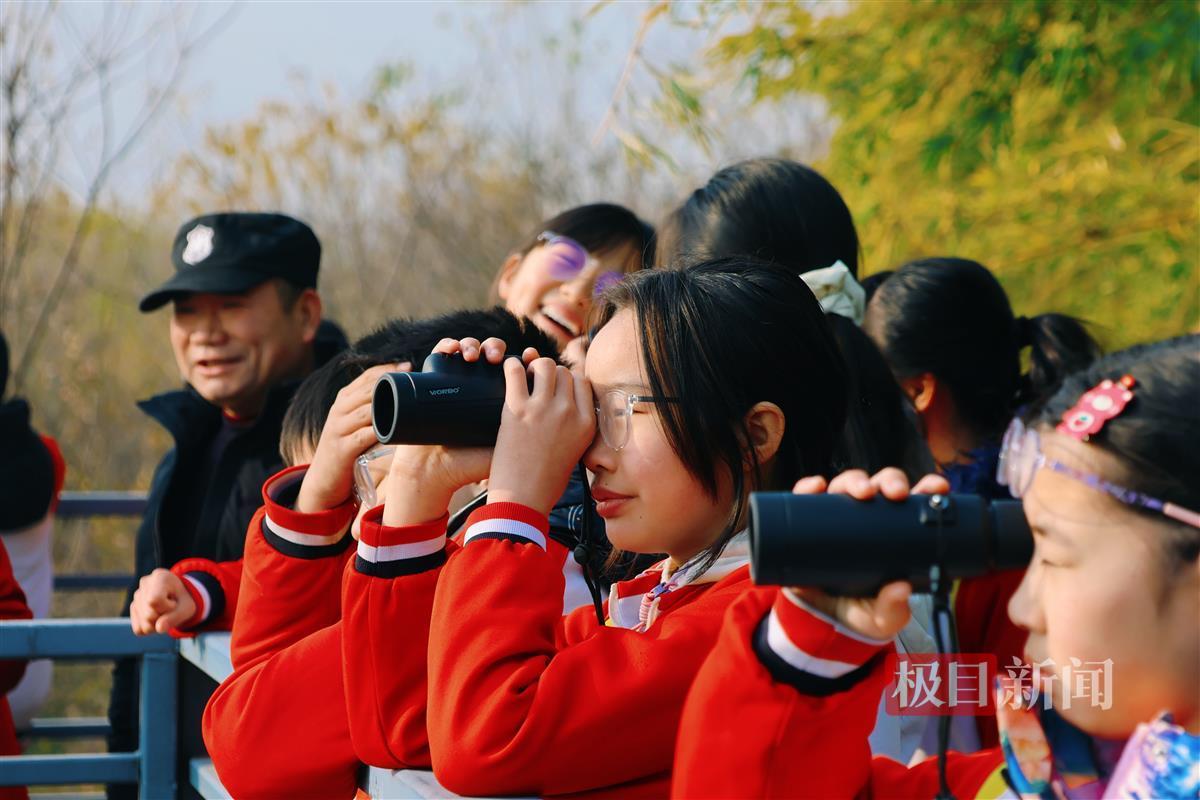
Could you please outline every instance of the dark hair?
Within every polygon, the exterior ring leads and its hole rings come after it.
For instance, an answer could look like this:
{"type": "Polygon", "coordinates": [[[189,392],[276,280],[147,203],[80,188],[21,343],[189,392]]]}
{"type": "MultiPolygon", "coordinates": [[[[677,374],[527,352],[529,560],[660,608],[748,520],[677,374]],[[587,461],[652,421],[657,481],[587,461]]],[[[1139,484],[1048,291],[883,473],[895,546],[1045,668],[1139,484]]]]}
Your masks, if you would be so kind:
{"type": "Polygon", "coordinates": [[[283,278],[273,278],[272,281],[275,285],[280,301],[282,307],[285,312],[289,312],[293,309],[300,298],[310,287],[306,287],[283,278]]]}
{"type": "Polygon", "coordinates": [[[977,262],[960,258],[928,258],[903,265],[879,287],[867,310],[864,326],[899,379],[930,373],[948,388],[959,417],[974,435],[985,441],[997,440],[1018,408],[1028,406],[1034,409],[1054,390],[1064,375],[1089,365],[1100,353],[1099,347],[1079,321],[1061,314],[1044,314],[1031,319],[1014,317],[1006,292],[991,271],[977,262]],[[1020,356],[1023,347],[1031,347],[1031,369],[1022,376],[1020,356]]]}
{"type": "Polygon", "coordinates": [[[879,287],[890,277],[894,274],[894,270],[883,270],[885,271],[876,272],[861,279],[860,284],[864,290],[865,294],[864,303],[869,304],[879,287]]]}
{"type": "Polygon", "coordinates": [[[539,236],[544,232],[549,231],[575,240],[591,253],[600,254],[626,246],[630,246],[642,255],[641,268],[649,267],[654,261],[655,233],[653,226],[641,219],[632,211],[622,206],[609,203],[594,203],[571,208],[541,223],[538,227],[517,250],[523,257],[539,244],[539,236]]]}
{"type": "Polygon", "coordinates": [[[657,262],[664,266],[684,266],[689,263],[731,255],[746,255],[786,266],[799,273],[828,267],[840,259],[854,275],[859,267],[859,242],[851,214],[839,193],[824,177],[805,165],[781,158],[760,158],[743,161],[718,171],[667,217],[660,229],[657,262]]]}
{"type": "MultiPolygon", "coordinates": [[[[590,253],[601,254],[629,246],[641,254],[641,260],[636,266],[639,270],[651,267],[654,261],[656,238],[654,227],[623,206],[607,203],[594,203],[571,208],[541,223],[514,252],[522,258],[539,245],[541,234],[547,231],[576,240],[590,253]]],[[[499,300],[499,287],[503,269],[494,278],[489,294],[493,301],[499,300]]]]}
{"type": "Polygon", "coordinates": [[[915,413],[877,347],[863,331],[849,319],[837,314],[826,314],[847,369],[847,387],[848,403],[846,424],[835,451],[835,467],[837,471],[854,468],[863,469],[872,474],[888,466],[900,467],[913,483],[937,469],[917,422],[915,413]]]}
{"type": "Polygon", "coordinates": [[[832,473],[834,449],[846,414],[846,369],[825,316],[811,291],[792,270],[744,257],[732,257],[701,263],[685,270],[652,270],[633,275],[606,291],[594,312],[601,327],[622,309],[631,308],[635,314],[651,394],[679,398],[679,402],[656,405],[666,436],[677,456],[710,496],[716,497],[721,469],[732,475],[735,503],[724,533],[705,551],[704,569],[714,562],[746,513],[749,491],[761,488],[788,489],[799,476],[832,473]],[[758,401],[771,401],[782,409],[787,423],[771,475],[764,475],[756,459],[744,421],[745,413],[758,401]],[[744,482],[743,466],[748,455],[753,465],[751,487],[744,482]],[[721,320],[721,336],[711,336],[713,320],[721,320]]]}
{"type": "Polygon", "coordinates": [[[542,355],[558,358],[558,343],[527,320],[518,318],[502,307],[486,310],[460,310],[427,319],[399,319],[388,322],[369,334],[310,374],[299,387],[292,399],[283,421],[280,442],[281,453],[287,461],[296,448],[306,444],[315,449],[329,412],[340,390],[369,368],[379,364],[409,361],[418,371],[435,345],[443,338],[460,338],[465,336],[496,337],[506,342],[508,352],[518,354],[528,347],[534,347],[542,355]]]}
{"type": "MultiPolygon", "coordinates": [[[[1088,443],[1116,457],[1123,471],[1112,479],[1129,488],[1191,510],[1200,510],[1200,404],[1200,335],[1191,334],[1155,343],[1136,346],[1106,356],[1084,370],[1069,376],[1040,412],[1039,421],[1050,426],[1056,425],[1084,393],[1106,379],[1117,381],[1127,373],[1135,379],[1134,398],[1122,413],[1106,422],[1099,432],[1089,437],[1088,443]]],[[[1167,543],[1172,563],[1193,562],[1200,556],[1200,530],[1177,522],[1177,532],[1167,543]]],[[[1156,520],[1170,523],[1171,519],[1154,513],[1156,520]]]]}

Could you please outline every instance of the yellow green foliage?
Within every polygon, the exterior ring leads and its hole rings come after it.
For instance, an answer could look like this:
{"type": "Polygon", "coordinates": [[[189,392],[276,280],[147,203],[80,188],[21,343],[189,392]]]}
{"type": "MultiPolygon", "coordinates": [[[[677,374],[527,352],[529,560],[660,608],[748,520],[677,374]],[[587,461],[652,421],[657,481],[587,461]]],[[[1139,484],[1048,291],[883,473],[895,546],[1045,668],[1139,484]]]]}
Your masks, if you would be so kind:
{"type": "Polygon", "coordinates": [[[1200,73],[1200,13],[1193,2],[1073,3],[1019,1],[998,3],[870,2],[852,4],[847,13],[815,16],[799,3],[759,6],[748,30],[718,40],[708,55],[719,74],[747,82],[757,102],[807,95],[823,97],[838,123],[828,156],[819,166],[843,193],[857,220],[868,272],[891,268],[915,257],[952,254],[977,259],[999,273],[1020,312],[1065,311],[1098,323],[1099,333],[1112,347],[1196,329],[1200,316],[1197,257],[1200,252],[1200,135],[1196,87],[1200,73]]]}

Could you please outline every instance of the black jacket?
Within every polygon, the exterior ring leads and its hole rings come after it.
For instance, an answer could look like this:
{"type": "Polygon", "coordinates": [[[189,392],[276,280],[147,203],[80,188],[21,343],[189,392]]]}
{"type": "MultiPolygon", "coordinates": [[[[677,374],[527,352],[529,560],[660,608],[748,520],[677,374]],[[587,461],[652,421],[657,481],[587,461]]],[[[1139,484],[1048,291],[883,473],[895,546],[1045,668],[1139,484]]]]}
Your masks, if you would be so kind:
{"type": "MultiPolygon", "coordinates": [[[[282,421],[299,379],[278,385],[269,392],[265,406],[252,425],[234,434],[202,486],[196,475],[205,470],[211,444],[222,425],[222,412],[189,386],[139,402],[139,407],[172,434],[176,446],[163,457],[152,476],[147,507],[137,533],[135,548],[136,573],[121,612],[126,616],[139,579],[159,567],[169,568],[183,558],[200,557],[216,560],[236,560],[242,556],[246,530],[253,515],[261,505],[261,488],[265,480],[283,467],[279,444],[282,421]],[[181,538],[174,520],[187,509],[199,509],[199,518],[184,527],[191,534],[181,538]]],[[[112,730],[109,740],[109,751],[124,752],[137,749],[137,661],[126,659],[115,664],[109,714],[112,730]]],[[[188,708],[202,709],[213,687],[183,675],[180,682],[180,754],[186,754],[189,740],[200,743],[199,718],[189,720],[188,708]]],[[[317,367],[348,346],[344,334],[334,324],[323,320],[314,347],[317,367]]],[[[186,772],[179,787],[181,797],[186,797],[186,772]]]]}

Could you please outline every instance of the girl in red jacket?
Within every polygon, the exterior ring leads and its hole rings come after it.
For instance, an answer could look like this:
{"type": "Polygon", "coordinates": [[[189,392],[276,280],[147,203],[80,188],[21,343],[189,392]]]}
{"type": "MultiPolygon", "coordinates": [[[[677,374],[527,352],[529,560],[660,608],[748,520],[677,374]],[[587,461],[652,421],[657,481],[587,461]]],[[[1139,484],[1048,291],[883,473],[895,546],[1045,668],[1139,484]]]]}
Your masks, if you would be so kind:
{"type": "MultiPolygon", "coordinates": [[[[428,665],[428,742],[435,775],[451,791],[475,795],[599,792],[606,796],[662,796],[667,791],[676,731],[687,687],[715,639],[724,609],[749,586],[745,530],[748,494],[755,489],[790,485],[799,474],[825,473],[845,414],[844,369],[827,322],[812,292],[790,270],[744,259],[723,259],[679,271],[645,272],[629,277],[604,295],[582,378],[531,351],[504,363],[508,389],[497,445],[473,465],[465,453],[425,447],[398,447],[387,481],[386,504],[366,517],[358,556],[395,583],[376,597],[347,598],[346,651],[376,654],[345,679],[383,728],[403,726],[413,710],[402,705],[413,661],[428,665]],[[669,554],[665,561],[635,579],[612,586],[602,624],[591,607],[562,616],[561,596],[567,549],[547,538],[547,513],[580,458],[592,474],[592,490],[613,545],[626,551],[669,554]],[[460,482],[487,466],[489,502],[469,518],[461,545],[444,543],[445,506],[460,482]],[[416,652],[404,633],[417,624],[411,609],[420,606],[420,581],[438,569],[426,652],[416,652]],[[356,604],[367,604],[368,628],[348,622],[356,604]],[[385,595],[404,591],[403,604],[385,595]]],[[[438,348],[497,363],[504,357],[500,342],[465,340],[438,348]]]]}
{"type": "MultiPolygon", "coordinates": [[[[1015,422],[1006,441],[1000,476],[1023,504],[1036,543],[1033,559],[1008,609],[1013,621],[1029,632],[1024,654],[1032,669],[1006,691],[999,713],[1001,746],[969,756],[949,754],[946,784],[956,797],[1192,797],[1200,791],[1200,512],[1200,405],[1200,337],[1194,335],[1114,354],[1068,380],[1028,429],[1015,422]]],[[[891,636],[907,620],[908,585],[886,585],[874,600],[855,601],[825,596],[810,590],[756,590],[732,608],[720,641],[693,685],[681,728],[673,793],[680,797],[835,797],[868,796],[934,797],[940,785],[936,758],[909,768],[885,758],[871,758],[865,742],[882,689],[891,678],[882,655],[891,636]]],[[[894,500],[908,496],[907,482],[899,471],[887,470],[872,478],[847,472],[828,487],[865,500],[878,492],[894,500]]],[[[945,479],[935,477],[918,484],[916,492],[947,491],[945,479]]],[[[798,483],[799,493],[825,490],[823,478],[798,483]]]]}

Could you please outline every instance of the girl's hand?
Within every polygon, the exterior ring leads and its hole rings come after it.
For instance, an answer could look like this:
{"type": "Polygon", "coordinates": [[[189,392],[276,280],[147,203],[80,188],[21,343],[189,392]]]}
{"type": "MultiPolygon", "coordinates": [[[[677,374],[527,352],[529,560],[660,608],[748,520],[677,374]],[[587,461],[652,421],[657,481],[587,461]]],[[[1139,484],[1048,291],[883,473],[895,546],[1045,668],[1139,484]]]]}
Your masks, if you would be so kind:
{"type": "MultiPolygon", "coordinates": [[[[887,583],[873,599],[834,597],[815,589],[801,587],[786,589],[816,609],[862,635],[880,640],[890,640],[906,625],[911,615],[908,603],[913,588],[906,581],[887,583]]],[[[900,469],[888,467],[871,477],[863,470],[851,470],[838,475],[830,482],[819,476],[806,477],[797,482],[793,490],[795,494],[818,494],[826,492],[849,495],[859,500],[869,500],[880,494],[890,501],[903,501],[912,493],[932,494],[949,492],[949,484],[942,475],[926,475],[910,490],[907,478],[900,469]]]]}
{"type": "Polygon", "coordinates": [[[353,485],[353,469],[355,458],[378,444],[372,424],[372,400],[376,383],[385,372],[409,372],[412,364],[404,363],[379,365],[366,370],[353,381],[341,389],[327,416],[312,462],[304,476],[295,509],[306,514],[335,508],[349,499],[353,485]]]}
{"type": "Polygon", "coordinates": [[[505,361],[506,398],[488,485],[488,502],[517,502],[547,515],[565,489],[572,470],[594,437],[596,421],[593,394],[588,380],[548,358],[540,358],[530,347],[523,355],[524,364],[515,358],[505,361]],[[533,376],[533,390],[528,389],[527,372],[533,376]]]}
{"type": "MultiPolygon", "coordinates": [[[[424,523],[438,518],[446,512],[453,494],[463,486],[477,482],[487,477],[492,458],[492,450],[488,448],[450,448],[439,445],[399,445],[395,449],[389,469],[381,487],[381,495],[384,499],[383,523],[389,527],[424,523]]],[[[441,340],[432,352],[448,355],[460,353],[465,362],[476,362],[482,355],[489,363],[498,364],[505,358],[506,342],[494,337],[484,341],[469,337],[459,340],[449,338],[441,340]]]]}
{"type": "MultiPolygon", "coordinates": [[[[477,362],[482,354],[486,359],[487,363],[498,364],[503,360],[507,345],[505,341],[496,337],[491,337],[481,341],[472,337],[467,337],[462,339],[444,338],[437,343],[431,352],[447,355],[461,353],[464,362],[477,362]]],[[[526,352],[533,351],[529,347],[526,352]]]]}

